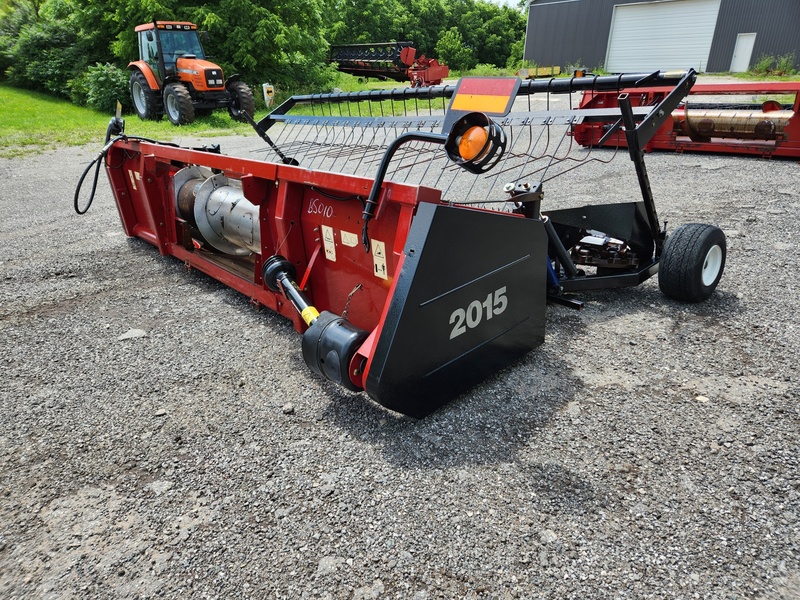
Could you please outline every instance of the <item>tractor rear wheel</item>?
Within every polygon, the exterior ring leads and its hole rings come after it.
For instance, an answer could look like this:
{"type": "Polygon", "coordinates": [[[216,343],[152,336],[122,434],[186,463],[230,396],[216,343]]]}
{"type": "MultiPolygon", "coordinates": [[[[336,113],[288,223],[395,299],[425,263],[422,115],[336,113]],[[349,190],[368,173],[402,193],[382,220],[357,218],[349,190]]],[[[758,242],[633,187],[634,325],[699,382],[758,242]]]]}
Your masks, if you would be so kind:
{"type": "Polygon", "coordinates": [[[252,118],[255,113],[255,104],[252,91],[246,83],[240,81],[236,81],[229,86],[228,90],[231,96],[231,104],[229,107],[229,113],[232,119],[246,123],[247,119],[243,117],[242,113],[245,112],[252,118]]]}
{"type": "Polygon", "coordinates": [[[660,290],[671,299],[687,302],[699,302],[705,300],[712,294],[721,278],[724,269],[726,257],[726,239],[723,231],[715,226],[706,224],[693,223],[680,226],[667,240],[660,258],[658,277],[660,290]]]}
{"type": "Polygon", "coordinates": [[[163,115],[159,112],[158,100],[158,96],[156,92],[151,90],[144,75],[141,71],[136,70],[131,73],[129,82],[130,94],[135,111],[141,120],[161,120],[163,115]]]}
{"type": "Polygon", "coordinates": [[[188,124],[194,121],[195,113],[191,97],[187,88],[182,83],[171,83],[166,86],[164,90],[164,106],[165,112],[170,121],[174,125],[179,125],[188,124]]]}

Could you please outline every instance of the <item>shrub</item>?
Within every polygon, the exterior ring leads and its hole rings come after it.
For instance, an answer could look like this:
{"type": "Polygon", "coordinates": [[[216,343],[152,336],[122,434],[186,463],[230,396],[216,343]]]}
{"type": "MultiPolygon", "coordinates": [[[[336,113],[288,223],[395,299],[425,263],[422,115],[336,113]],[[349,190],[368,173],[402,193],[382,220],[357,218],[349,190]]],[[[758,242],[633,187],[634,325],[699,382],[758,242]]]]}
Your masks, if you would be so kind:
{"type": "Polygon", "coordinates": [[[787,75],[792,75],[796,74],[795,63],[795,54],[793,53],[792,53],[778,57],[776,64],[774,74],[782,76],[787,75]]]}
{"type": "Polygon", "coordinates": [[[775,58],[766,54],[762,54],[756,63],[752,66],[750,70],[755,74],[760,75],[764,75],[769,74],[772,68],[773,63],[775,62],[775,58]]]}
{"type": "Polygon", "coordinates": [[[795,63],[795,54],[791,53],[776,58],[770,55],[762,54],[758,61],[749,69],[750,73],[761,76],[787,76],[796,74],[795,63]]]}
{"type": "Polygon", "coordinates": [[[126,111],[132,108],[128,88],[129,72],[109,63],[103,64],[98,64],[88,68],[82,77],[85,81],[86,97],[86,104],[90,107],[106,113],[114,112],[118,100],[122,105],[126,111]]]}

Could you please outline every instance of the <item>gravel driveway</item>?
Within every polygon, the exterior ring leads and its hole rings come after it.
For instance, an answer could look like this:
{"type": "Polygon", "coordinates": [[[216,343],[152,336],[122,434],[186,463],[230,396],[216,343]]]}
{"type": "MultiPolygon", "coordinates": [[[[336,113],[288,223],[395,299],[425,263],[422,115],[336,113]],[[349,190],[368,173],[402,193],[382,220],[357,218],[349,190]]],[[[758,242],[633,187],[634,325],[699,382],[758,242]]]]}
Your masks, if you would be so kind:
{"type": "MultiPolygon", "coordinates": [[[[637,288],[584,294],[585,310],[549,306],[546,344],[439,411],[419,421],[388,413],[361,394],[350,394],[314,376],[303,363],[299,337],[285,319],[251,307],[247,299],[142,242],[124,237],[104,174],[94,206],[81,218],[71,208],[78,175],[99,148],[92,145],[0,162],[0,598],[800,598],[800,418],[797,359],[800,342],[797,246],[800,199],[798,162],[739,157],[652,154],[647,162],[661,219],[670,223],[711,222],[728,233],[728,265],[716,294],[703,305],[683,305],[665,298],[654,279],[637,288]]],[[[633,165],[626,157],[548,185],[545,207],[594,196],[614,201],[638,197],[633,165]]],[[[242,155],[264,144],[255,137],[220,138],[224,152],[242,155]]]]}

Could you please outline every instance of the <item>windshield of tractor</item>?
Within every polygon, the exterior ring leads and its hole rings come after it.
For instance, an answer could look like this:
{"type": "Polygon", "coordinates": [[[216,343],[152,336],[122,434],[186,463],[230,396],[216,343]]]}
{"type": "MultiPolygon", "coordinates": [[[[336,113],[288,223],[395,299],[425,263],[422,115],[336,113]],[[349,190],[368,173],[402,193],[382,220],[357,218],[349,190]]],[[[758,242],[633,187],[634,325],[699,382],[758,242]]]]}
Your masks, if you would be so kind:
{"type": "Polygon", "coordinates": [[[168,69],[175,67],[175,63],[178,58],[183,55],[193,55],[197,58],[204,60],[205,56],[196,31],[194,30],[185,31],[171,30],[160,30],[159,34],[165,67],[168,69]]]}

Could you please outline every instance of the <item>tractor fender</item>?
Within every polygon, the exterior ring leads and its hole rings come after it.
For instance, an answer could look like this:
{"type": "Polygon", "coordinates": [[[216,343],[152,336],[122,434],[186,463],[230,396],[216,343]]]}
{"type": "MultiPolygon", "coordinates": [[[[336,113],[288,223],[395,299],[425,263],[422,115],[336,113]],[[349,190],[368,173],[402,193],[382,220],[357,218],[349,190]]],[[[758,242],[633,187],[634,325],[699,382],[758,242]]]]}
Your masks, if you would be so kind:
{"type": "Polygon", "coordinates": [[[232,75],[226,79],[225,83],[225,87],[227,90],[230,86],[230,85],[240,80],[241,78],[239,74],[234,74],[232,75]]]}
{"type": "Polygon", "coordinates": [[[164,77],[163,84],[164,88],[165,86],[171,83],[181,83],[185,85],[188,89],[192,89],[190,84],[180,79],[178,75],[173,74],[169,74],[164,77]]]}
{"type": "Polygon", "coordinates": [[[140,60],[128,64],[128,69],[132,71],[137,70],[143,74],[151,90],[159,91],[160,89],[158,82],[149,64],[144,61],[140,60]]]}

